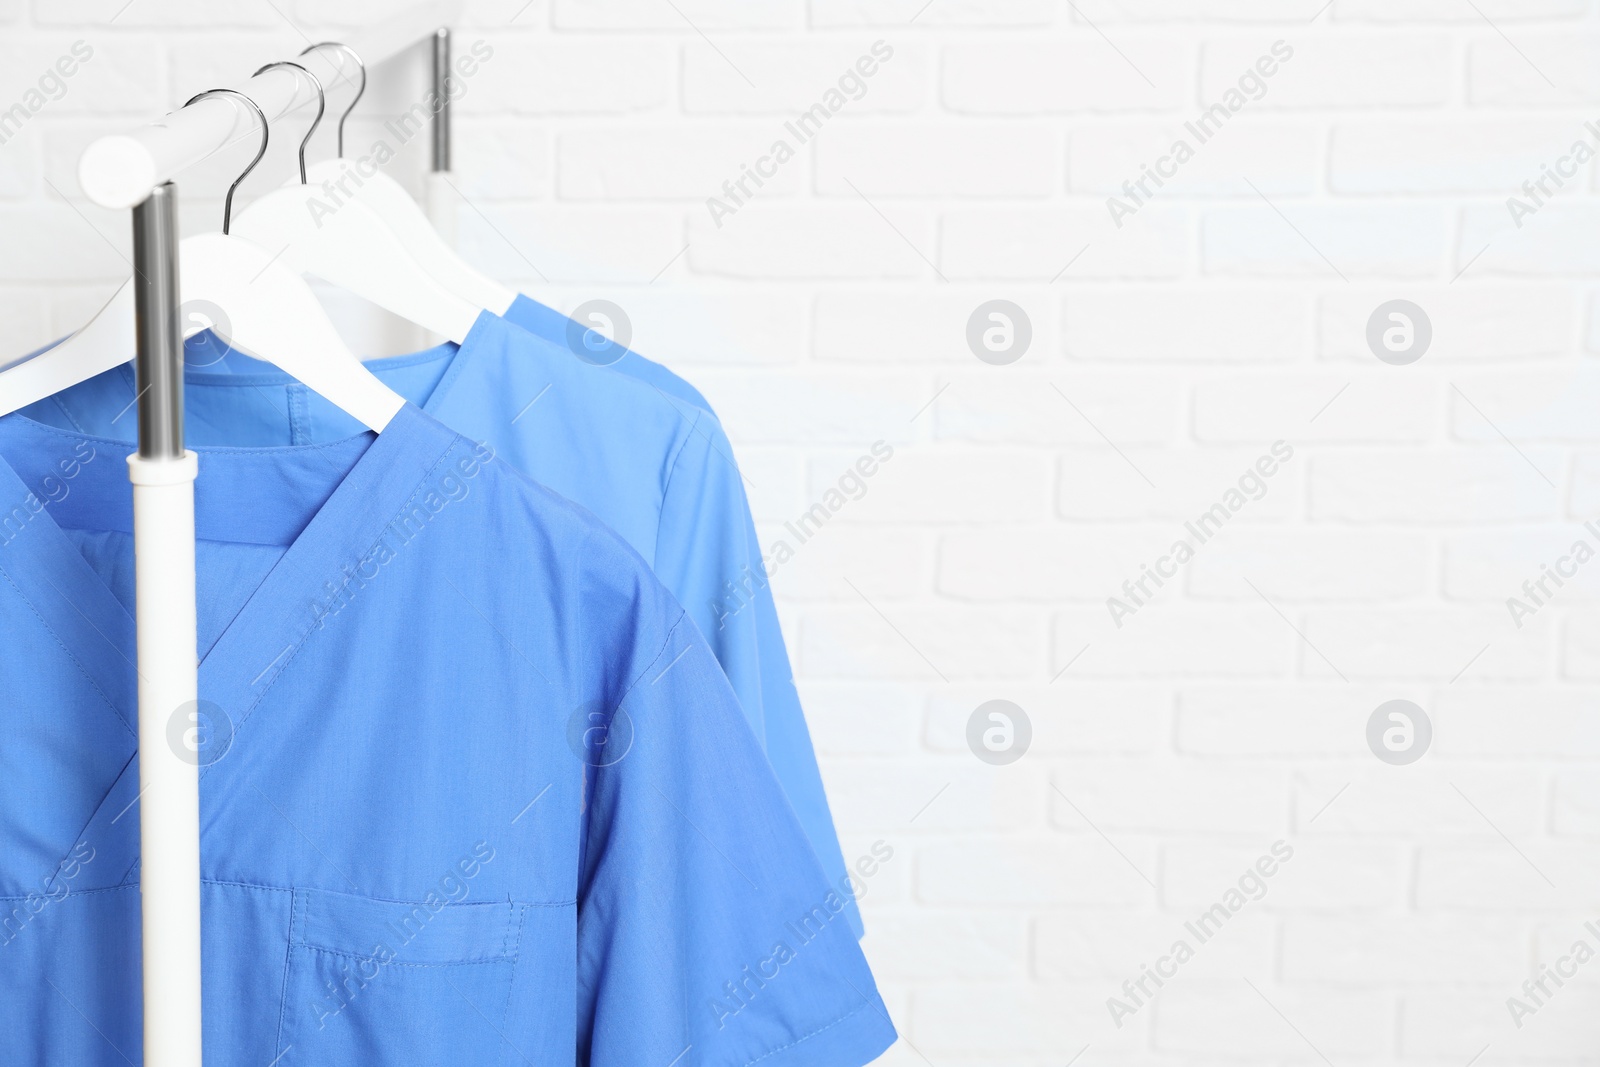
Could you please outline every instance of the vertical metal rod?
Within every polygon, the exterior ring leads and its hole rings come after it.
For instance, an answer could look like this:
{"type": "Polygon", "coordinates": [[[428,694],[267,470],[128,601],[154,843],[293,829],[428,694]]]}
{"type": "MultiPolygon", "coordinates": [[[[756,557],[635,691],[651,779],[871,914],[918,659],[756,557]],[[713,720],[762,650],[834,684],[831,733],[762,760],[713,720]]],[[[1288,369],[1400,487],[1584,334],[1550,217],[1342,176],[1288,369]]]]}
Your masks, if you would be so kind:
{"type": "Polygon", "coordinates": [[[139,448],[128,460],[133,502],[138,676],[138,722],[140,794],[140,894],[142,945],[144,1063],[152,1067],[203,1067],[198,755],[172,740],[174,727],[181,732],[198,718],[194,488],[199,462],[183,445],[183,365],[179,317],[179,273],[175,186],[159,185],[133,212],[139,448]]]}
{"type": "Polygon", "coordinates": [[[183,364],[178,306],[178,243],[176,213],[176,187],[169,182],[155,188],[148,199],[133,208],[133,240],[136,323],[136,349],[135,368],[138,403],[139,455],[145,459],[172,459],[184,456],[183,411],[183,364]]]}
{"type": "Polygon", "coordinates": [[[432,153],[431,170],[435,172],[448,172],[451,168],[451,109],[449,96],[446,90],[451,68],[451,32],[449,28],[439,28],[434,35],[432,53],[432,89],[440,103],[432,127],[432,153]]]}

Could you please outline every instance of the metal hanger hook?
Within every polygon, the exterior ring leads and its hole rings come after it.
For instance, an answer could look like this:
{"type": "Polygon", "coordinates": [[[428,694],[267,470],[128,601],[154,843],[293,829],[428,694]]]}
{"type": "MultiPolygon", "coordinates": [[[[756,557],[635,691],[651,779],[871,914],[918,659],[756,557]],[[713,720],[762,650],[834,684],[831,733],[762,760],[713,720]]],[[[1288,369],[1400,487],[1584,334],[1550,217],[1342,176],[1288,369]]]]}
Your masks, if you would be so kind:
{"type": "Polygon", "coordinates": [[[315,50],[322,48],[337,48],[346,53],[357,65],[361,75],[356,94],[340,117],[337,128],[337,153],[340,158],[344,158],[344,133],[346,121],[363,95],[367,86],[367,68],[360,56],[350,45],[340,42],[329,41],[312,44],[298,54],[304,56],[315,50]]]}
{"type": "Polygon", "coordinates": [[[260,120],[261,130],[261,143],[255,157],[229,188],[225,201],[225,212],[222,232],[228,235],[231,222],[231,211],[234,194],[241,183],[250,174],[266,153],[270,137],[269,123],[263,111],[257,103],[243,92],[228,88],[220,88],[205,91],[193,97],[185,103],[184,107],[190,106],[201,100],[214,95],[223,94],[238,97],[246,102],[260,120]]]}
{"type": "Polygon", "coordinates": [[[326,93],[321,81],[304,66],[292,61],[279,61],[263,65],[253,76],[258,76],[267,71],[282,67],[294,68],[311,81],[318,94],[318,108],[317,113],[299,147],[298,158],[301,180],[303,185],[308,183],[306,161],[306,148],[325,113],[326,105],[326,93]]]}

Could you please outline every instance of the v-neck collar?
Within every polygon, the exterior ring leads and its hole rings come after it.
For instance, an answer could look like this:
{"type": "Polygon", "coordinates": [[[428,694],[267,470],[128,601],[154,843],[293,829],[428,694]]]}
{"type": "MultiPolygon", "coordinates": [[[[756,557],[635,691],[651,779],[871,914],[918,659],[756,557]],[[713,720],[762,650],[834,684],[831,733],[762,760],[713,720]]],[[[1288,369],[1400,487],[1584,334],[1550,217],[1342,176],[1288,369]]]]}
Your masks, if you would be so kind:
{"type": "Polygon", "coordinates": [[[219,705],[232,721],[236,740],[260,703],[321,622],[319,607],[348,580],[348,574],[360,565],[461,438],[409,403],[377,438],[227,626],[200,667],[200,696],[219,705]]]}
{"type": "MultiPolygon", "coordinates": [[[[344,567],[359,563],[460,439],[453,432],[412,405],[404,406],[381,435],[362,434],[367,447],[251,595],[199,665],[201,699],[216,703],[232,719],[236,736],[318,623],[316,605],[344,576],[344,567]]],[[[40,499],[0,454],[0,500],[19,508],[27,520],[0,527],[0,580],[10,581],[34,609],[136,736],[136,644],[133,618],[93,569],[40,499]]],[[[199,449],[202,481],[209,464],[214,484],[231,484],[226,465],[248,457],[284,460],[317,446],[290,446],[276,449],[199,449]]],[[[12,415],[0,423],[24,437],[56,434],[110,453],[95,462],[112,463],[128,446],[100,438],[87,438],[12,415]]],[[[82,485],[77,508],[94,508],[88,485],[82,485]]],[[[117,498],[105,505],[114,513],[117,498]]]]}

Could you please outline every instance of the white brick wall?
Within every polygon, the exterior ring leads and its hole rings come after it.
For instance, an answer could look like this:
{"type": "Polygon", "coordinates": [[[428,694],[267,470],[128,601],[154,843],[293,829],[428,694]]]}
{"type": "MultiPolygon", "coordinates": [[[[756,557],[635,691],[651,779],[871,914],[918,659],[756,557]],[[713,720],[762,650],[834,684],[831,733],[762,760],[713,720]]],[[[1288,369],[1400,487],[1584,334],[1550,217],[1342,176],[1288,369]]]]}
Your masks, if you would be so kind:
{"type": "MultiPolygon", "coordinates": [[[[905,1041],[882,1062],[944,1066],[1600,1063],[1600,969],[1572,981],[1518,1029],[1505,1006],[1537,968],[1565,954],[1600,907],[1600,562],[1581,571],[1518,629],[1504,605],[1600,518],[1600,179],[1586,162],[1520,228],[1505,206],[1600,119],[1600,1],[1546,0],[471,0],[458,37],[495,47],[459,108],[456,149],[460,248],[487,269],[564,308],[603,295],[628,309],[637,346],[688,374],[719,406],[739,452],[763,538],[774,539],[880,439],[896,454],[776,578],[781,608],[848,855],[888,840],[897,850],[865,898],[869,950],[905,1041]],[[1266,489],[1119,628],[1105,608],[1280,439],[1295,447],[1266,489]],[[1121,1028],[1106,1007],[1281,839],[1295,855],[1121,1028]],[[1119,226],[1106,209],[1280,40],[1294,55],[1119,226]],[[838,113],[735,212],[716,220],[705,205],[789,133],[784,124],[842,87],[838,113]],[[1434,748],[1415,766],[1385,766],[1366,747],[1367,717],[1389,699],[1414,700],[1433,716],[1434,748]],[[982,764],[966,748],[967,717],[989,699],[1014,700],[1032,717],[1031,750],[1009,767],[982,764]],[[1366,342],[1369,316],[1394,298],[1418,302],[1432,318],[1433,347],[1410,367],[1379,363],[1366,342]],[[1033,342],[1015,365],[985,365],[967,348],[968,317],[995,298],[1024,308],[1033,342]],[[840,81],[880,40],[893,51],[857,89],[840,81]]],[[[0,0],[0,111],[10,106],[77,39],[96,56],[0,152],[0,362],[83,320],[125,271],[126,219],[83,202],[72,170],[88,140],[177,105],[189,93],[393,11],[397,1],[263,3],[247,0],[0,0]]],[[[376,73],[357,145],[417,94],[421,55],[376,73]]],[[[183,183],[188,228],[215,225],[226,164],[183,183]]],[[[283,179],[291,139],[280,138],[247,195],[283,179]]],[[[392,168],[416,189],[426,160],[418,137],[392,168]]]]}

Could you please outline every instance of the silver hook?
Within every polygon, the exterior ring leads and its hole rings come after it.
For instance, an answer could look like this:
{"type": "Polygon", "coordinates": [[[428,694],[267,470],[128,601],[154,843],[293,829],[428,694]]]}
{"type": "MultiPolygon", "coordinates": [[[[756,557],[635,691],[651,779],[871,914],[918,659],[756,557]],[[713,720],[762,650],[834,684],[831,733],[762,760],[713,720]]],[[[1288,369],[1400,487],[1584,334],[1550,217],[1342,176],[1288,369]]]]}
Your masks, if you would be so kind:
{"type": "Polygon", "coordinates": [[[231,222],[231,210],[234,194],[239,186],[266,154],[270,136],[269,122],[258,104],[244,93],[234,89],[222,88],[209,90],[196,95],[186,102],[184,107],[188,107],[205,98],[219,94],[235,96],[245,101],[255,112],[261,123],[261,144],[255,157],[229,188],[225,201],[225,213],[222,233],[228,234],[231,222]]]}
{"type": "Polygon", "coordinates": [[[269,70],[281,67],[291,67],[301,72],[312,82],[318,93],[318,111],[299,147],[298,157],[302,185],[308,184],[306,161],[306,148],[324,115],[326,106],[326,97],[324,88],[320,80],[301,64],[291,61],[279,61],[267,64],[258,69],[253,76],[257,76],[269,70]]]}
{"type": "Polygon", "coordinates": [[[328,41],[311,45],[298,54],[302,57],[317,49],[328,47],[341,49],[355,61],[361,74],[361,79],[356,93],[349,105],[341,115],[337,126],[337,153],[340,158],[344,158],[344,130],[346,121],[363,95],[367,85],[367,69],[364,62],[356,51],[350,46],[341,42],[328,41]]]}

